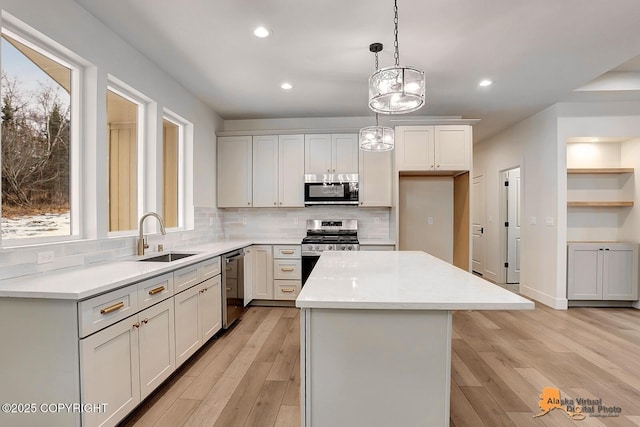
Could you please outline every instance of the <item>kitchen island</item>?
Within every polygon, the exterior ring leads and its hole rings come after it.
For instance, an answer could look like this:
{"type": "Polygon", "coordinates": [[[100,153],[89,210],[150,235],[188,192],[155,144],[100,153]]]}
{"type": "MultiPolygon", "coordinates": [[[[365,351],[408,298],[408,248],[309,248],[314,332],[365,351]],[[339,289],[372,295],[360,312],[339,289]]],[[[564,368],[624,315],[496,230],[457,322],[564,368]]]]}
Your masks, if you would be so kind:
{"type": "Polygon", "coordinates": [[[341,425],[348,426],[448,426],[451,363],[452,310],[529,310],[535,308],[532,302],[423,252],[342,252],[324,252],[296,301],[296,306],[301,308],[301,399],[302,425],[308,427],[341,425]]]}

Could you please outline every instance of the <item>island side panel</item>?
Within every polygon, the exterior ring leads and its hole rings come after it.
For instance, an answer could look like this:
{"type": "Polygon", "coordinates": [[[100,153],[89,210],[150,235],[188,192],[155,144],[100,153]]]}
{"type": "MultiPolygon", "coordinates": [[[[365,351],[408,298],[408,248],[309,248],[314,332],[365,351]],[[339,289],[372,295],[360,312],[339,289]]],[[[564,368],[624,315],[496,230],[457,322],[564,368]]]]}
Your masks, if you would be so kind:
{"type": "Polygon", "coordinates": [[[58,426],[63,427],[80,426],[80,413],[65,409],[58,411],[56,404],[80,404],[80,394],[77,301],[12,298],[0,298],[0,323],[1,327],[0,376],[3,383],[0,387],[0,403],[35,404],[36,411],[31,413],[0,413],[0,426],[58,426]]]}
{"type": "Polygon", "coordinates": [[[451,311],[320,309],[307,309],[301,331],[305,331],[303,357],[305,368],[303,395],[303,426],[312,427],[336,425],[361,426],[420,425],[449,426],[449,408],[451,356],[451,311]]]}

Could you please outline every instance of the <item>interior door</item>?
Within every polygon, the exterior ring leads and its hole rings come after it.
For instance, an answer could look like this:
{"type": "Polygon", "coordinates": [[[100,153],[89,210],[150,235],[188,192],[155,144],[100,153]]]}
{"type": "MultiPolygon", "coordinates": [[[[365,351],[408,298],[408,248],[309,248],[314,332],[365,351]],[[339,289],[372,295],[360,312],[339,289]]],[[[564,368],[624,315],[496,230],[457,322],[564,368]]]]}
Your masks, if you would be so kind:
{"type": "Polygon", "coordinates": [[[521,226],[521,191],[520,168],[515,168],[506,172],[507,192],[507,264],[507,278],[506,282],[510,284],[516,284],[520,282],[520,268],[521,246],[520,232],[521,226]]]}
{"type": "Polygon", "coordinates": [[[473,178],[472,203],[472,271],[477,274],[483,275],[485,270],[485,240],[484,236],[485,224],[485,184],[484,175],[480,175],[473,178]]]}

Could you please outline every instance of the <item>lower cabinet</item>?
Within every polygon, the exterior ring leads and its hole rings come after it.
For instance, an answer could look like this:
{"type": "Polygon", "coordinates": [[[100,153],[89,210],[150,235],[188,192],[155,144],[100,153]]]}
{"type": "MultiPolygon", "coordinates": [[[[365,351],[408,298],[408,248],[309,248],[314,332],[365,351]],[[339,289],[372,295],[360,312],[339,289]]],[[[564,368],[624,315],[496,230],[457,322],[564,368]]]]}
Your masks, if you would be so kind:
{"type": "Polygon", "coordinates": [[[221,300],[221,277],[218,275],[201,283],[174,296],[175,310],[175,324],[176,330],[175,339],[176,367],[183,363],[222,327],[221,300]]]}
{"type": "Polygon", "coordinates": [[[632,243],[569,243],[568,247],[567,296],[569,300],[625,300],[632,301],[638,299],[638,244],[632,243]]]}
{"type": "Polygon", "coordinates": [[[82,393],[82,402],[91,403],[105,403],[107,410],[103,412],[83,413],[83,425],[114,425],[131,411],[143,399],[173,372],[175,368],[174,304],[172,299],[168,299],[81,340],[80,345],[82,393]]]}
{"type": "Polygon", "coordinates": [[[271,245],[255,245],[251,246],[252,265],[253,293],[253,298],[258,299],[270,300],[274,298],[273,285],[273,249],[271,245]]]}
{"type": "Polygon", "coordinates": [[[251,276],[251,284],[252,298],[258,300],[295,300],[301,289],[301,245],[253,245],[246,251],[250,256],[251,276]]]}

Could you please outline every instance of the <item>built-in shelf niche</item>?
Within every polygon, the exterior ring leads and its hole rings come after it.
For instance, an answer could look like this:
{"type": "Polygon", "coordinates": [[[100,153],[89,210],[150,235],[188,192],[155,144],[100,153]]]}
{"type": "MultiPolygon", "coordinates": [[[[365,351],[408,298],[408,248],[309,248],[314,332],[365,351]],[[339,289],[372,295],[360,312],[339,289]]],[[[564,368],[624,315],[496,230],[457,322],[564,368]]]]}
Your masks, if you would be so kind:
{"type": "Polygon", "coordinates": [[[628,232],[626,225],[630,215],[634,215],[635,189],[635,168],[640,167],[640,163],[635,160],[640,143],[640,138],[600,138],[599,142],[591,138],[576,138],[567,140],[567,239],[574,241],[623,241],[628,232]]]}

